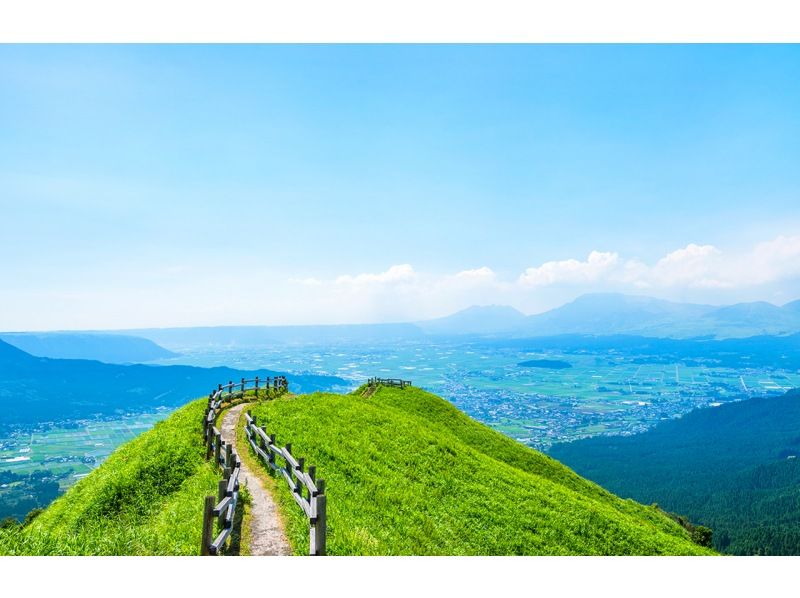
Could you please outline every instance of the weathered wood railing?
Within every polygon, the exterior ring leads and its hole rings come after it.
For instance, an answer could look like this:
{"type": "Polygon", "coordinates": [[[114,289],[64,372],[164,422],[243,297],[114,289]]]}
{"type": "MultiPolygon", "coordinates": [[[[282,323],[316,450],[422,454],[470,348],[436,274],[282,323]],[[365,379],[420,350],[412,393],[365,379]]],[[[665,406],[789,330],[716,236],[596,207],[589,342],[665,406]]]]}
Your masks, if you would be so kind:
{"type": "Polygon", "coordinates": [[[247,392],[253,391],[255,399],[273,397],[288,392],[288,382],[285,376],[261,378],[257,376],[253,379],[242,379],[238,382],[229,381],[227,385],[220,384],[217,389],[210,393],[204,423],[206,435],[206,440],[208,440],[207,434],[209,422],[214,422],[224,404],[239,398],[243,398],[247,392]]]}
{"type": "Polygon", "coordinates": [[[217,389],[210,393],[203,421],[204,436],[206,447],[206,459],[214,458],[214,463],[222,469],[222,478],[219,483],[217,500],[212,495],[205,498],[201,546],[201,555],[214,555],[219,554],[232,532],[235,513],[239,495],[239,474],[241,462],[232,444],[222,440],[220,430],[214,425],[221,410],[235,399],[244,398],[247,392],[254,391],[255,398],[268,398],[277,396],[288,391],[288,382],[284,376],[262,378],[257,377],[250,380],[242,379],[238,382],[229,381],[227,385],[219,385],[217,389]],[[217,533],[214,537],[214,519],[217,519],[217,533]]]}
{"type": "Polygon", "coordinates": [[[207,496],[205,500],[202,532],[201,555],[218,555],[229,537],[233,529],[233,523],[239,496],[239,475],[241,464],[239,457],[231,443],[225,443],[216,427],[212,426],[211,431],[207,457],[214,456],[214,462],[222,468],[223,475],[218,485],[217,503],[213,496],[207,496]],[[214,537],[214,522],[215,518],[217,522],[217,535],[214,537]]]}
{"type": "Polygon", "coordinates": [[[249,411],[245,414],[246,426],[246,436],[251,447],[258,457],[268,466],[270,470],[282,475],[292,492],[292,496],[309,520],[310,532],[309,554],[313,556],[321,556],[326,554],[327,521],[326,508],[325,480],[316,478],[316,468],[312,465],[305,469],[305,458],[296,458],[292,453],[291,443],[280,448],[276,443],[274,434],[268,434],[265,429],[257,426],[256,418],[249,411]],[[276,462],[276,456],[284,462],[283,466],[276,462]]]}
{"type": "Polygon", "coordinates": [[[368,386],[374,387],[380,385],[394,387],[404,388],[407,386],[411,386],[413,382],[409,381],[400,379],[390,379],[374,378],[376,377],[368,379],[368,386]]]}

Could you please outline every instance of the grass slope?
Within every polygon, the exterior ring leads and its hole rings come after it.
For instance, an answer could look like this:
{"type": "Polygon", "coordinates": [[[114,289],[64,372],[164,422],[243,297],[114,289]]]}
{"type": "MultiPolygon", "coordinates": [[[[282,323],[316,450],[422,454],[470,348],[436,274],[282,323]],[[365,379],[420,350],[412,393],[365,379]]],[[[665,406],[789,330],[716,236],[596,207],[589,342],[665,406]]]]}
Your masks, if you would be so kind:
{"type": "MultiPolygon", "coordinates": [[[[387,555],[640,554],[711,554],[690,541],[687,531],[652,508],[621,499],[582,478],[558,462],[476,422],[439,397],[412,387],[406,390],[382,388],[371,397],[319,393],[259,403],[251,409],[280,443],[292,442],[293,452],[317,467],[318,476],[326,479],[328,499],[328,552],[337,555],[387,555]]],[[[277,483],[277,497],[295,553],[308,554],[308,527],[284,483],[277,483]]]]}
{"type": "Polygon", "coordinates": [[[204,495],[216,494],[218,475],[205,459],[200,425],[206,401],[198,400],[185,406],[149,431],[120,447],[99,467],[79,482],[24,528],[0,530],[0,554],[35,555],[193,555],[199,552],[204,495]]]}

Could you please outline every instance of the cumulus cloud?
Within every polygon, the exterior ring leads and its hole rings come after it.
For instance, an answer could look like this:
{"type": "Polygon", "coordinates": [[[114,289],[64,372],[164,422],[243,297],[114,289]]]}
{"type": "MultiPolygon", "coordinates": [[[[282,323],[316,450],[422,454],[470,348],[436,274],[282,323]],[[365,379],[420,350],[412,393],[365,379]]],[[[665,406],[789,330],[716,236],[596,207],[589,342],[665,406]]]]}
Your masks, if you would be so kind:
{"type": "Polygon", "coordinates": [[[559,261],[548,261],[537,267],[528,268],[519,276],[518,283],[526,287],[547,286],[559,283],[579,283],[595,281],[602,278],[608,273],[615,269],[619,261],[618,253],[592,251],[584,262],[573,258],[559,261]]]}
{"type": "Polygon", "coordinates": [[[517,281],[522,287],[539,287],[563,284],[593,283],[597,286],[607,285],[628,286],[638,289],[737,289],[767,284],[800,277],[800,236],[780,236],[775,239],[757,244],[748,250],[728,252],[711,245],[691,243],[666,254],[654,263],[648,264],[635,258],[621,259],[617,253],[592,251],[586,260],[570,259],[546,262],[536,267],[527,268],[517,281]]]}
{"type": "Polygon", "coordinates": [[[726,288],[732,286],[729,282],[724,279],[724,259],[721,251],[712,245],[699,245],[692,243],[683,248],[670,252],[659,260],[650,268],[646,268],[640,272],[640,277],[634,281],[639,287],[658,286],[664,287],[677,286],[685,286],[691,288],[726,288]]]}
{"type": "Polygon", "coordinates": [[[293,306],[307,305],[303,309],[331,321],[404,321],[442,316],[475,304],[511,304],[529,313],[557,306],[584,292],[618,291],[650,294],[661,297],[722,302],[744,300],[749,297],[776,298],[776,292],[800,283],[800,236],[782,236],[745,248],[732,250],[701,243],[689,243],[648,261],[610,251],[593,250],[584,258],[567,257],[531,266],[518,275],[514,273],[502,275],[487,265],[438,274],[415,269],[411,264],[397,264],[377,272],[345,273],[326,279],[298,277],[290,280],[297,285],[292,300],[293,306]]]}
{"type": "Polygon", "coordinates": [[[388,270],[380,273],[363,273],[356,275],[343,275],[339,276],[335,279],[335,283],[339,285],[362,285],[376,283],[391,283],[408,282],[413,280],[418,276],[410,264],[392,265],[388,270]]]}

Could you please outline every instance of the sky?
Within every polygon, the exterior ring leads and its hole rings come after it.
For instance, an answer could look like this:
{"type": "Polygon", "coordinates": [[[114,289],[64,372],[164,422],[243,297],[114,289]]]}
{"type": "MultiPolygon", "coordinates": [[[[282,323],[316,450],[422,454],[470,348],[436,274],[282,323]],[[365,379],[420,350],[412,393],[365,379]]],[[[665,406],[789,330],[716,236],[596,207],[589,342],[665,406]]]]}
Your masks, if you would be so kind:
{"type": "Polygon", "coordinates": [[[800,46],[593,46],[589,45],[473,46],[3,46],[0,56],[0,330],[98,329],[231,324],[303,324],[411,321],[441,316],[474,304],[510,304],[526,313],[540,313],[588,292],[619,292],[714,304],[761,300],[782,304],[800,297],[800,46]]]}

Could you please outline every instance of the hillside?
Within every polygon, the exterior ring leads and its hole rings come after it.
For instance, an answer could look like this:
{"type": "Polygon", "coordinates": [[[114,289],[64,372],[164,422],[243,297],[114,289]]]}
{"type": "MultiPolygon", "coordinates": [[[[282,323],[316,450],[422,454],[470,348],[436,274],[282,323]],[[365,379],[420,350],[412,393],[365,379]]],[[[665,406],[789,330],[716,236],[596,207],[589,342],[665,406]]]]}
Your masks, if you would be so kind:
{"type": "MultiPolygon", "coordinates": [[[[328,500],[328,550],[330,554],[382,555],[633,554],[707,554],[706,550],[690,542],[686,531],[652,508],[618,498],[580,477],[554,460],[476,422],[439,397],[412,387],[404,390],[381,388],[371,397],[317,393],[298,397],[288,397],[255,405],[251,410],[281,442],[292,442],[294,452],[316,466],[318,476],[326,479],[328,500]]],[[[306,552],[308,543],[307,525],[283,483],[276,486],[295,552],[306,552]]]]}
{"type": "Polygon", "coordinates": [[[428,334],[441,335],[488,334],[509,333],[522,327],[526,320],[526,316],[512,307],[506,306],[490,305],[492,306],[473,306],[445,317],[426,321],[418,322],[417,325],[428,334]]]}
{"type": "Polygon", "coordinates": [[[196,555],[200,542],[203,497],[216,492],[218,475],[204,457],[204,447],[199,425],[207,401],[201,400],[185,406],[144,434],[120,447],[97,469],[80,481],[23,529],[0,530],[0,555],[196,555]]]}
{"type": "MultiPolygon", "coordinates": [[[[359,395],[311,394],[258,403],[251,407],[283,442],[292,441],[295,453],[304,456],[328,482],[328,554],[452,554],[712,554],[689,540],[685,530],[653,508],[617,498],[544,455],[527,448],[467,417],[441,398],[417,389],[381,389],[368,400],[359,395]]],[[[218,476],[204,459],[199,423],[206,402],[202,400],[189,404],[139,438],[122,446],[104,463],[23,528],[0,530],[0,554],[197,554],[204,496],[215,492],[218,476]]],[[[274,485],[295,554],[307,551],[308,527],[284,484],[274,485]]]]}
{"type": "Polygon", "coordinates": [[[145,362],[176,357],[176,353],[165,349],[148,339],[128,335],[97,333],[52,332],[48,333],[0,333],[0,340],[12,345],[34,356],[62,359],[85,359],[120,364],[145,362]]]}
{"type": "MultiPolygon", "coordinates": [[[[0,405],[4,411],[0,426],[86,418],[98,415],[108,415],[131,410],[147,409],[163,405],[174,407],[207,392],[221,381],[234,380],[259,375],[263,377],[277,375],[270,370],[244,371],[225,367],[205,368],[186,366],[119,365],[88,360],[43,358],[30,355],[0,340],[0,405]]],[[[339,378],[328,376],[302,375],[293,377],[293,390],[308,391],[329,387],[345,382],[339,378]]]]}
{"type": "Polygon", "coordinates": [[[648,432],[628,437],[599,437],[553,446],[549,453],[588,478],[619,494],[647,503],[656,502],[665,509],[687,515],[694,522],[713,528],[715,545],[718,549],[735,554],[800,554],[800,391],[795,390],[774,398],[757,398],[694,411],[679,419],[664,422],[648,432]]]}

